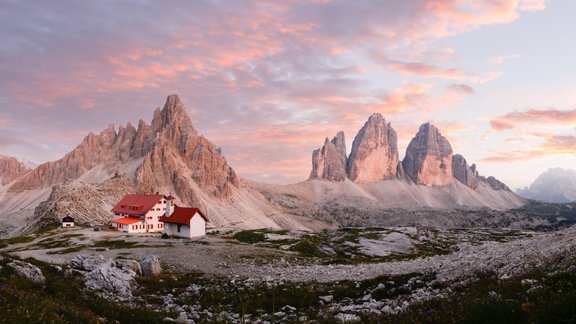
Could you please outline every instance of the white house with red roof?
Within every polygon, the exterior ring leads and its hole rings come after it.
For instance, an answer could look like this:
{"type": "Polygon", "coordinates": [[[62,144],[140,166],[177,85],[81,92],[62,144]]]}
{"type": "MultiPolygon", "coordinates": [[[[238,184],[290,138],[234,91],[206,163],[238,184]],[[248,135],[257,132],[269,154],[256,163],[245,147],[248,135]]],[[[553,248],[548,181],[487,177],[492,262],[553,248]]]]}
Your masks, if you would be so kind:
{"type": "Polygon", "coordinates": [[[174,197],[157,194],[139,195],[132,194],[126,196],[116,204],[112,210],[117,218],[112,221],[112,226],[121,231],[129,233],[140,233],[161,232],[164,228],[164,224],[159,221],[160,217],[166,214],[166,210],[174,207],[174,197]]]}
{"type": "Polygon", "coordinates": [[[206,223],[210,221],[201,210],[197,208],[189,208],[174,206],[173,210],[167,208],[166,215],[160,218],[160,221],[164,223],[164,233],[176,237],[186,238],[191,239],[189,238],[204,236],[206,233],[206,223]]]}
{"type": "Polygon", "coordinates": [[[189,208],[176,206],[174,202],[175,198],[171,195],[167,196],[157,194],[155,195],[133,195],[127,195],[115,205],[112,211],[118,218],[112,220],[112,226],[120,231],[130,233],[141,233],[160,232],[162,231],[168,235],[185,238],[190,238],[204,236],[206,232],[206,223],[210,221],[199,208],[189,208]]]}

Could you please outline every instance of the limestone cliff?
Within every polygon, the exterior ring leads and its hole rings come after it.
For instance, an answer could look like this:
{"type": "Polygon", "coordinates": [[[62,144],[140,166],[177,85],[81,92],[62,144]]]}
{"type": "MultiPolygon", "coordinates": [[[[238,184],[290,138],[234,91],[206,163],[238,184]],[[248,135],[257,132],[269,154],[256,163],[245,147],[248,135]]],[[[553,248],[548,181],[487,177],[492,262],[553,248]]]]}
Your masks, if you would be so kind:
{"type": "Polygon", "coordinates": [[[327,137],[322,148],[313,151],[312,158],[312,170],[310,175],[310,179],[323,179],[331,181],[343,181],[347,178],[346,169],[346,150],[344,134],[341,130],[331,141],[327,137]]]}
{"type": "Polygon", "coordinates": [[[453,183],[452,168],[452,148],[446,138],[442,136],[438,129],[430,123],[426,123],[421,125],[418,132],[407,147],[405,159],[402,162],[405,174],[408,178],[417,184],[429,186],[441,186],[453,183]]]}

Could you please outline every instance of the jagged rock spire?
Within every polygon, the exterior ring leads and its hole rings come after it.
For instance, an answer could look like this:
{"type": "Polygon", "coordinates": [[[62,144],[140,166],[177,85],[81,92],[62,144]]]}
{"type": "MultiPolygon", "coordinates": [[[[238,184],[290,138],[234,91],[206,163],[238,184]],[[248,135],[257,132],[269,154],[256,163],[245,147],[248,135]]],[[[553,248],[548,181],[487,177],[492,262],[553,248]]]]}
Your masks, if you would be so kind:
{"type": "Polygon", "coordinates": [[[380,113],[374,113],[368,120],[356,136],[354,140],[350,156],[347,165],[347,172],[350,180],[357,182],[370,182],[391,179],[397,177],[399,171],[398,166],[399,162],[396,132],[380,113]]]}
{"type": "Polygon", "coordinates": [[[312,158],[312,170],[310,175],[310,179],[323,179],[333,181],[343,181],[347,178],[346,171],[346,152],[344,132],[341,131],[330,141],[327,137],[322,148],[313,151],[312,158]]]}

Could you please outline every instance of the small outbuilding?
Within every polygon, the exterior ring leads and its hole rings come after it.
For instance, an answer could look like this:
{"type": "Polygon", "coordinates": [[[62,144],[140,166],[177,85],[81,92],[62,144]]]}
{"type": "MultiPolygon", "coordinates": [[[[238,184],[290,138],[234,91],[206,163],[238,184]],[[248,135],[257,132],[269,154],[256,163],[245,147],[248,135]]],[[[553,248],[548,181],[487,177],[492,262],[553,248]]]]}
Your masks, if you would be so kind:
{"type": "Polygon", "coordinates": [[[74,218],[68,215],[62,219],[62,226],[63,228],[67,228],[74,227],[75,226],[74,222],[74,218]]]}
{"type": "Polygon", "coordinates": [[[198,208],[188,208],[175,206],[173,211],[168,210],[164,216],[160,217],[159,221],[164,223],[164,233],[175,237],[189,238],[205,236],[206,232],[206,225],[209,221],[203,212],[198,208]]]}

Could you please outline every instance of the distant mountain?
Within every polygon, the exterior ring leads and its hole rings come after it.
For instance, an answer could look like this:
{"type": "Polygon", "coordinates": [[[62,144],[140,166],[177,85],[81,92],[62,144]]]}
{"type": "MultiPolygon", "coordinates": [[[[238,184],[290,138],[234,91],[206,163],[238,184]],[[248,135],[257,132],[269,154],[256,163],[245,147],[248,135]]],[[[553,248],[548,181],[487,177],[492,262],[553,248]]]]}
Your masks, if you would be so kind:
{"type": "Polygon", "coordinates": [[[517,189],[517,194],[526,198],[544,202],[563,203],[576,201],[576,170],[558,168],[554,168],[548,170],[540,175],[530,186],[523,189],[517,189]]]}

